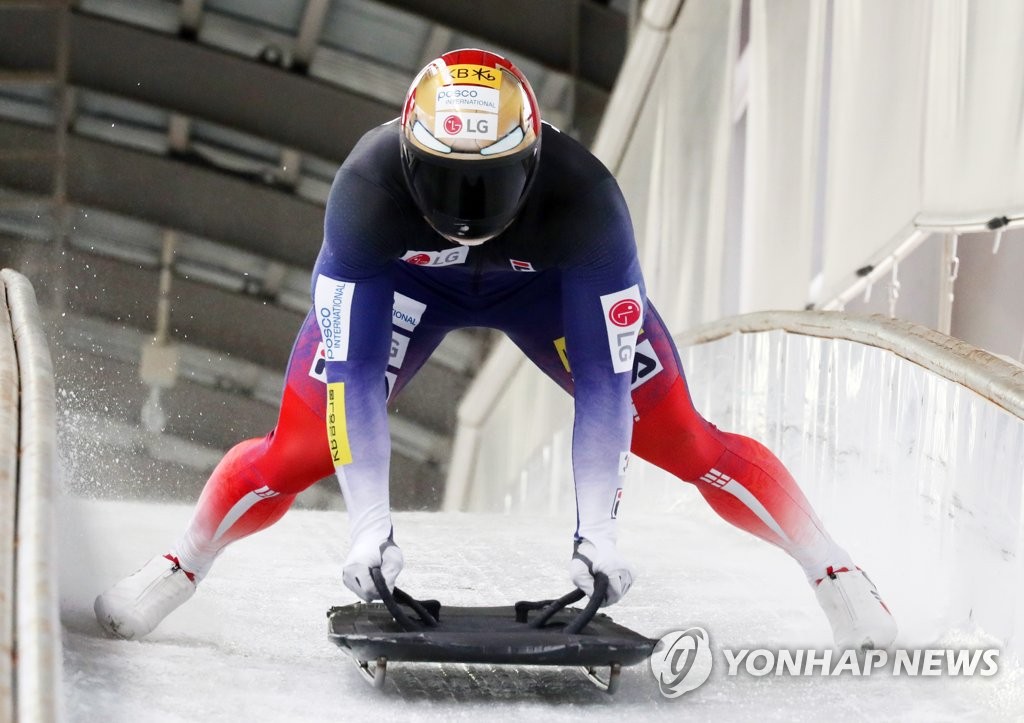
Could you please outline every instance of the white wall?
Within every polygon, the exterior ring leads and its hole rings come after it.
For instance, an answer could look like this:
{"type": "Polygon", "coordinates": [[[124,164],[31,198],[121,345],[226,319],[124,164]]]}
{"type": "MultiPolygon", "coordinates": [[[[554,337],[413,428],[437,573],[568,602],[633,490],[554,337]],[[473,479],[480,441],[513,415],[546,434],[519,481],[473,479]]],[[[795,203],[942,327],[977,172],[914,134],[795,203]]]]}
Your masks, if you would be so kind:
{"type": "MultiPolygon", "coordinates": [[[[711,342],[686,347],[682,354],[698,409],[717,426],[756,437],[777,452],[790,469],[835,538],[885,579],[901,581],[888,595],[898,601],[913,639],[933,640],[957,630],[992,636],[1010,653],[1024,654],[1024,451],[1024,420],[983,396],[890,351],[844,339],[820,338],[778,330],[754,333],[735,333],[711,342]]],[[[502,486],[496,478],[488,480],[489,499],[478,496],[478,509],[532,514],[559,513],[571,517],[574,502],[568,457],[569,431],[567,426],[532,453],[521,475],[502,486]]],[[[621,514],[632,518],[705,504],[692,487],[643,462],[631,463],[621,514]]],[[[1024,366],[1018,371],[1016,400],[1024,400],[1024,366]]]]}
{"type": "MultiPolygon", "coordinates": [[[[945,331],[1011,357],[1024,355],[1024,322],[1013,317],[1024,305],[1024,284],[1019,283],[1019,231],[1008,231],[996,258],[984,256],[995,235],[984,232],[958,239],[958,259],[948,256],[947,232],[976,233],[993,214],[1005,214],[1012,228],[1024,224],[1023,134],[1019,133],[1024,94],[1017,58],[1024,47],[1024,6],[1014,0],[905,0],[686,0],[648,0],[593,150],[617,174],[634,217],[638,246],[652,298],[676,334],[736,310],[833,308],[889,314],[945,331]],[[749,43],[740,36],[744,16],[749,19],[749,43]]],[[[516,480],[536,462],[537,451],[565,428],[572,410],[560,392],[527,363],[508,376],[481,374],[470,390],[504,388],[473,432],[482,442],[456,431],[464,462],[452,467],[448,489],[472,491],[447,498],[449,509],[490,497],[485,486],[516,480]],[[530,430],[510,438],[510,429],[530,430]]]]}
{"type": "Polygon", "coordinates": [[[960,276],[955,287],[956,299],[953,308],[953,335],[998,354],[1024,361],[1024,318],[1020,312],[1024,307],[1024,283],[1024,230],[1017,229],[1006,232],[999,241],[999,252],[993,253],[995,239],[992,233],[968,234],[960,239],[960,276]]]}

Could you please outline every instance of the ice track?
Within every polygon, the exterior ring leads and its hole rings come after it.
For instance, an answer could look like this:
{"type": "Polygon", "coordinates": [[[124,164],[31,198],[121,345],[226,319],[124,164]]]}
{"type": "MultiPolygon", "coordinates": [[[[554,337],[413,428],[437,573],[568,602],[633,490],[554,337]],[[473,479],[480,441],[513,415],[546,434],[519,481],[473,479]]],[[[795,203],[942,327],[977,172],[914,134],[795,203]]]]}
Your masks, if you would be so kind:
{"type": "MultiPolygon", "coordinates": [[[[340,583],[340,564],[348,533],[344,513],[294,510],[270,530],[239,542],[222,556],[195,597],[142,642],[107,639],[93,618],[92,601],[97,593],[165,548],[187,521],[190,507],[65,498],[60,512],[61,610],[64,628],[66,708],[73,721],[179,721],[488,720],[603,721],[681,719],[728,721],[780,720],[1010,720],[1024,718],[1024,676],[1006,659],[995,678],[896,678],[886,675],[823,678],[727,677],[719,648],[829,646],[829,627],[798,567],[782,553],[724,524],[694,494],[689,504],[664,514],[622,518],[622,548],[639,565],[640,577],[625,601],[608,611],[619,621],[652,637],[699,624],[710,631],[716,666],[706,685],[674,701],[663,698],[647,666],[624,669],[621,690],[612,698],[592,687],[576,669],[392,665],[383,695],[361,680],[349,658],[326,640],[326,609],[355,599],[340,583]]],[[[405,512],[396,516],[396,536],[407,557],[401,585],[415,595],[434,596],[449,604],[503,604],[567,592],[568,519],[405,512]]],[[[929,620],[912,579],[903,580],[879,561],[873,574],[902,626],[901,642],[916,646],[989,647],[985,634],[929,620]]]]}

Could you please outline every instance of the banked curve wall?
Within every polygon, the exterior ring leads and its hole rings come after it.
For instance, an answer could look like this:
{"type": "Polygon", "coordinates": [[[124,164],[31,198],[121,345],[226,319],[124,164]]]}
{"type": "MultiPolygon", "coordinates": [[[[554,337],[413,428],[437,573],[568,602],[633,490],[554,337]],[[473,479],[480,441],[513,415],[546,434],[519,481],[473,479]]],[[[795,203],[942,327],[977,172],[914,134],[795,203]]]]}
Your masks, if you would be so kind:
{"type": "Polygon", "coordinates": [[[0,720],[24,723],[48,723],[63,720],[61,637],[56,578],[57,566],[53,508],[57,489],[57,457],[53,368],[32,286],[23,275],[8,269],[0,270],[0,720]]]}
{"type": "MultiPolygon", "coordinates": [[[[922,645],[972,629],[1018,655],[1024,652],[1024,367],[932,330],[903,321],[835,312],[764,312],[727,318],[676,337],[695,404],[704,416],[723,429],[753,436],[773,449],[788,466],[834,536],[876,580],[913,641],[922,645]]],[[[469,431],[480,443],[462,498],[449,498],[449,509],[547,515],[563,518],[571,531],[574,500],[571,478],[571,400],[528,363],[520,363],[486,409],[474,408],[469,431]]],[[[632,523],[671,525],[704,503],[694,488],[641,461],[631,462],[620,515],[624,536],[632,523]]]]}

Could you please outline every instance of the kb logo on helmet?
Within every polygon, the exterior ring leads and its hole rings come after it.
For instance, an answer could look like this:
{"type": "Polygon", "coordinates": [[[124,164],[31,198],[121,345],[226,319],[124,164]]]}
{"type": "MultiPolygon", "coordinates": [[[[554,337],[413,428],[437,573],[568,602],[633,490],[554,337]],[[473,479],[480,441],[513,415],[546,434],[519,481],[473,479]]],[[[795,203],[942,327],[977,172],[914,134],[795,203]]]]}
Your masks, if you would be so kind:
{"type": "Polygon", "coordinates": [[[498,79],[495,70],[484,66],[475,65],[458,65],[450,68],[452,78],[459,81],[470,81],[475,80],[487,84],[492,84],[498,79]]]}

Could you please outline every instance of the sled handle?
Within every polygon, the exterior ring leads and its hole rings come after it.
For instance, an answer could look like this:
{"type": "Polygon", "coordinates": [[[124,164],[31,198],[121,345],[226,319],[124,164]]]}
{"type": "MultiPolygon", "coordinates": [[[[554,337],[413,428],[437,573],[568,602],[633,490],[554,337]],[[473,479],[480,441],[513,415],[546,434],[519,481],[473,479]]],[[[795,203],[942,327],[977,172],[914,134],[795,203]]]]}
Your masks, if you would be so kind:
{"type": "Polygon", "coordinates": [[[434,600],[418,601],[395,586],[393,593],[388,589],[387,584],[379,567],[374,567],[369,570],[378,592],[384,605],[398,623],[408,632],[420,630],[423,626],[432,627],[437,626],[441,604],[434,600]],[[400,605],[406,605],[412,608],[419,618],[423,625],[409,617],[400,605]]]}
{"type": "Polygon", "coordinates": [[[593,619],[601,605],[606,600],[609,581],[606,574],[598,572],[593,573],[594,581],[594,591],[589,600],[586,606],[571,623],[566,626],[563,632],[567,634],[577,634],[593,619]]]}
{"type": "MultiPolygon", "coordinates": [[[[519,602],[515,607],[518,622],[527,622],[528,611],[544,608],[541,614],[534,620],[529,623],[531,628],[542,628],[556,614],[570,604],[577,602],[587,596],[582,590],[577,589],[553,601],[543,601],[539,603],[519,602]]],[[[609,581],[605,574],[598,572],[593,575],[595,583],[594,590],[586,607],[565,627],[563,632],[570,634],[577,634],[592,620],[600,606],[606,598],[609,581]]]]}
{"type": "Polygon", "coordinates": [[[550,618],[569,605],[579,601],[585,597],[583,590],[576,589],[556,600],[546,600],[535,602],[529,602],[525,601],[517,602],[515,606],[517,622],[528,623],[531,628],[540,628],[547,624],[550,618]],[[536,610],[542,610],[541,614],[532,621],[528,621],[528,613],[536,610]]]}

